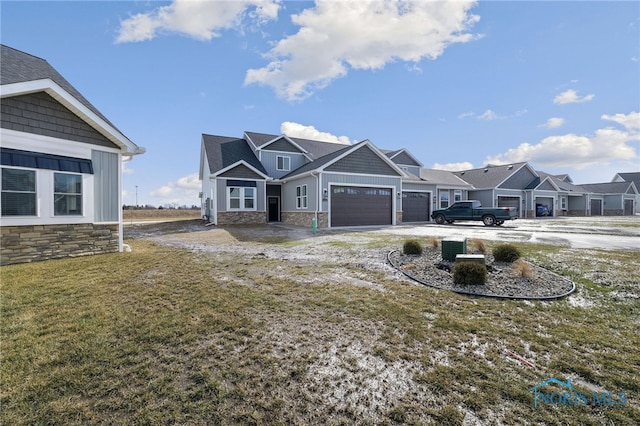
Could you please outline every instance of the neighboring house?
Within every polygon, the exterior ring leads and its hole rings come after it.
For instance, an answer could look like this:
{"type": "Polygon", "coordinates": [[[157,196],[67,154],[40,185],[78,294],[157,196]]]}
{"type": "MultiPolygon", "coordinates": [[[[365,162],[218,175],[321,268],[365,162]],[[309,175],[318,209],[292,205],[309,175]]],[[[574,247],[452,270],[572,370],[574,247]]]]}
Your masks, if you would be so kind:
{"type": "Polygon", "coordinates": [[[0,95],[1,118],[0,122],[1,152],[1,199],[0,203],[2,226],[1,265],[56,258],[122,251],[121,157],[140,154],[144,151],[125,136],[45,60],[1,44],[0,95]]]}
{"type": "Polygon", "coordinates": [[[547,207],[549,216],[584,216],[589,214],[589,195],[587,190],[580,186],[573,184],[569,175],[562,175],[554,176],[541,171],[536,171],[538,177],[526,188],[532,190],[531,199],[534,199],[534,209],[532,215],[538,216],[538,206],[547,207]]]}
{"type": "Polygon", "coordinates": [[[621,215],[632,215],[636,213],[636,202],[639,193],[633,181],[626,181],[622,182],[616,182],[587,184],[579,185],[590,193],[590,215],[595,216],[602,215],[606,216],[621,215]]]}
{"type": "MultiPolygon", "coordinates": [[[[612,180],[612,182],[633,182],[636,188],[636,190],[640,192],[640,172],[629,172],[627,173],[617,173],[612,180]]],[[[640,214],[640,209],[637,207],[640,206],[640,194],[635,199],[633,213],[627,208],[625,208],[625,215],[629,214],[640,214]]]]}
{"type": "Polygon", "coordinates": [[[203,135],[199,176],[202,180],[202,214],[209,222],[215,224],[245,224],[277,222],[311,227],[314,220],[318,228],[342,226],[383,225],[394,225],[402,222],[402,179],[407,176],[400,167],[368,140],[350,146],[279,135],[245,132],[242,138],[203,135]]]}

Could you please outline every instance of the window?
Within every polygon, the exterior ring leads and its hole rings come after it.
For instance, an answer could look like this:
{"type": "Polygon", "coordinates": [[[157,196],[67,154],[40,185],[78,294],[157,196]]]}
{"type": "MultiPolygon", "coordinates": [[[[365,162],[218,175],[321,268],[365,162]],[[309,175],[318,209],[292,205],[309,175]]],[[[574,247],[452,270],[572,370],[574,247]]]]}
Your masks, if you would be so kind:
{"type": "Polygon", "coordinates": [[[462,191],[460,190],[455,190],[454,193],[454,202],[462,201],[462,191]]]}
{"type": "Polygon", "coordinates": [[[561,208],[562,210],[566,210],[567,208],[567,197],[565,196],[561,196],[560,199],[561,204],[561,208]]]}
{"type": "Polygon", "coordinates": [[[299,209],[305,209],[308,207],[307,186],[307,185],[296,186],[296,208],[299,209]]]}
{"type": "Polygon", "coordinates": [[[54,215],[82,215],[82,176],[73,174],[54,173],[54,215]]]}
{"type": "Polygon", "coordinates": [[[255,205],[255,199],[256,189],[252,187],[228,187],[228,210],[256,210],[255,205]]]}
{"type": "Polygon", "coordinates": [[[277,167],[276,167],[278,171],[289,171],[290,169],[290,157],[286,156],[277,156],[277,167]]]}
{"type": "Polygon", "coordinates": [[[443,191],[439,193],[440,197],[440,208],[443,209],[448,207],[449,205],[449,192],[447,191],[443,191]]]}
{"type": "Polygon", "coordinates": [[[33,170],[27,170],[6,168],[2,168],[1,216],[36,216],[36,172],[33,170]]]}

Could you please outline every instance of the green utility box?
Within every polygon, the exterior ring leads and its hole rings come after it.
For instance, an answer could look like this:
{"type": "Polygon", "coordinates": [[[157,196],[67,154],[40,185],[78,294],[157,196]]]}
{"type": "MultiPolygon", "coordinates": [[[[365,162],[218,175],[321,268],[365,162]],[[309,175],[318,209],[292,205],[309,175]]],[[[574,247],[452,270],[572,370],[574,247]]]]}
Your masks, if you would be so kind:
{"type": "Polygon", "coordinates": [[[460,239],[446,239],[442,240],[441,246],[442,256],[443,260],[446,260],[454,263],[456,259],[456,255],[461,254],[467,254],[466,238],[462,238],[460,239]]]}

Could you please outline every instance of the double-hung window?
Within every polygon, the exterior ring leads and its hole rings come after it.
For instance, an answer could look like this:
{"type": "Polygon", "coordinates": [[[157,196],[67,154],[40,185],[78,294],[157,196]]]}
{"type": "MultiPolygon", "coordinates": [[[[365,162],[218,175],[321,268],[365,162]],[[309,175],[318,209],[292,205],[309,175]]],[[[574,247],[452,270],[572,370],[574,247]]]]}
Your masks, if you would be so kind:
{"type": "Polygon", "coordinates": [[[279,171],[290,171],[290,157],[288,156],[277,156],[276,159],[276,169],[279,171]]]}
{"type": "Polygon", "coordinates": [[[443,191],[439,193],[440,203],[440,208],[443,209],[449,207],[449,192],[447,191],[443,191]]]}
{"type": "Polygon", "coordinates": [[[256,188],[252,187],[227,187],[228,195],[228,210],[256,210],[256,204],[255,200],[256,194],[256,188]]]}
{"type": "Polygon", "coordinates": [[[32,170],[28,170],[7,168],[2,168],[1,201],[1,216],[36,216],[36,171],[32,170]]]}
{"type": "Polygon", "coordinates": [[[460,190],[455,190],[454,193],[454,202],[462,201],[462,191],[460,190]]]}
{"type": "Polygon", "coordinates": [[[307,185],[296,186],[296,208],[299,209],[306,209],[308,206],[307,185]]]}
{"type": "Polygon", "coordinates": [[[54,213],[56,216],[63,215],[82,215],[82,175],[61,173],[54,173],[54,213]]]}

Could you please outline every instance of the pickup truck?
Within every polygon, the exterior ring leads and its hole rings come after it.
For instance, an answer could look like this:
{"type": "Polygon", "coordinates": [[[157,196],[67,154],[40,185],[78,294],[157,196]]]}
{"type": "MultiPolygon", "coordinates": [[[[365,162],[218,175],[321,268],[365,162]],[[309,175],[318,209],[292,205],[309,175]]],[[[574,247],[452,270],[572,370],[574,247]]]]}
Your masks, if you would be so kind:
{"type": "Polygon", "coordinates": [[[456,202],[446,209],[434,210],[431,216],[437,224],[452,223],[455,221],[483,221],[485,226],[502,225],[507,220],[513,220],[517,219],[517,210],[508,208],[482,208],[480,202],[475,200],[464,201],[456,202]]]}

